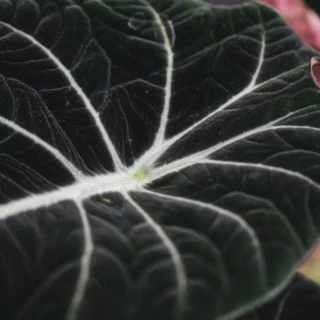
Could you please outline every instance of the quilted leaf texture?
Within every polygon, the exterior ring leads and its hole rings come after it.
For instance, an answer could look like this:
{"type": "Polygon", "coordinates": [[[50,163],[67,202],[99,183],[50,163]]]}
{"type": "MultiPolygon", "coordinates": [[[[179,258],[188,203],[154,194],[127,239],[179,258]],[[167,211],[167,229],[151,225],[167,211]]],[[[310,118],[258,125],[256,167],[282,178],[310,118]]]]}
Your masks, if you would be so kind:
{"type": "Polygon", "coordinates": [[[0,316],[6,320],[103,320],[217,320],[237,318],[280,293],[290,282],[295,268],[304,258],[319,237],[320,219],[320,92],[311,73],[311,63],[318,63],[317,53],[307,46],[273,10],[266,6],[254,3],[232,7],[215,7],[195,0],[88,0],[84,1],[48,0],[0,0],[0,284],[0,316]]]}

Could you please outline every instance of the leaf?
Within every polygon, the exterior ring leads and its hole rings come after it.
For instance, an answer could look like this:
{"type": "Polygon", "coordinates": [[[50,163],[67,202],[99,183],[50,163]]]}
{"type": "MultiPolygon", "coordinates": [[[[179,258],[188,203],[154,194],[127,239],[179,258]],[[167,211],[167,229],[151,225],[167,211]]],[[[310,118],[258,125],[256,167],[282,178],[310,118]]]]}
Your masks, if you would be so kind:
{"type": "Polygon", "coordinates": [[[320,218],[319,155],[319,90],[310,71],[318,62],[314,52],[268,7],[254,3],[235,7],[214,7],[192,0],[113,0],[95,1],[9,0],[0,2],[0,138],[0,283],[0,314],[5,319],[59,319],[72,320],[91,319],[144,320],[233,319],[273,297],[288,284],[296,267],[319,237],[320,218]]]}
{"type": "Polygon", "coordinates": [[[288,319],[293,320],[298,319],[313,320],[316,314],[319,314],[320,308],[320,289],[319,285],[300,275],[296,275],[288,287],[276,298],[248,314],[238,319],[239,320],[262,320],[266,319],[271,320],[284,320],[288,319]]]}

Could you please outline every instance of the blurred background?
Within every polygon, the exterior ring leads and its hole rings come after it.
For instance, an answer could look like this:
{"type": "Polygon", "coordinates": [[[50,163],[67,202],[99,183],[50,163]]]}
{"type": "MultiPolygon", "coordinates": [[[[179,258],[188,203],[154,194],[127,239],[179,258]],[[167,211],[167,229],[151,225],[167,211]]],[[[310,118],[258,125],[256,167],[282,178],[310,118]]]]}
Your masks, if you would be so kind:
{"type": "MultiPolygon", "coordinates": [[[[272,6],[303,39],[307,43],[320,52],[320,0],[259,0],[262,2],[272,6]]],[[[316,281],[320,284],[320,244],[315,246],[310,255],[305,260],[299,268],[298,271],[304,274],[310,278],[316,281]]],[[[249,1],[243,0],[202,0],[206,2],[218,5],[236,5],[249,1]]]]}

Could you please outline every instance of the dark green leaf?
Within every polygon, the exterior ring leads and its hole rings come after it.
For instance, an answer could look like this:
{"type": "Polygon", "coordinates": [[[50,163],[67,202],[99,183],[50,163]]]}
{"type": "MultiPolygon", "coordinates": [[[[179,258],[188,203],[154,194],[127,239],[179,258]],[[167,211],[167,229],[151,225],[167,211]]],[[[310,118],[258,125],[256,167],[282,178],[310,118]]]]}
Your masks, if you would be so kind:
{"type": "Polygon", "coordinates": [[[0,316],[6,320],[106,320],[223,320],[236,318],[277,294],[291,279],[293,271],[319,237],[320,213],[320,93],[311,74],[311,64],[317,64],[316,52],[306,46],[275,12],[265,6],[253,3],[234,7],[214,7],[195,0],[1,0],[0,8],[0,297],[0,316]]]}

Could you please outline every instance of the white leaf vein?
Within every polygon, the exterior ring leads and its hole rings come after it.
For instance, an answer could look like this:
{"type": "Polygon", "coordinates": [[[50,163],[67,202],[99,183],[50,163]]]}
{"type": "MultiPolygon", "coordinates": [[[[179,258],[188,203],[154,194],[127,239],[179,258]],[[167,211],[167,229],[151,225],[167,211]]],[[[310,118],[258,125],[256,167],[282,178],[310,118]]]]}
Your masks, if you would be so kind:
{"type": "Polygon", "coordinates": [[[84,298],[87,285],[90,275],[90,269],[91,259],[94,247],[91,230],[88,218],[83,205],[81,198],[80,201],[76,201],[77,208],[78,208],[83,228],[84,241],[83,242],[83,252],[80,263],[80,267],[79,276],[77,282],[71,301],[67,314],[66,319],[69,320],[76,320],[79,312],[79,308],[84,298]]]}
{"type": "Polygon", "coordinates": [[[277,120],[251,130],[249,130],[232,138],[225,141],[219,143],[214,146],[195,153],[178,160],[172,161],[171,163],[165,164],[159,167],[155,167],[152,171],[151,174],[158,177],[166,175],[170,172],[174,172],[182,169],[205,159],[210,156],[213,157],[216,152],[225,148],[229,146],[234,143],[259,133],[275,130],[299,130],[306,129],[318,132],[320,135],[320,129],[308,126],[281,125],[277,126],[271,126],[275,123],[279,121],[277,120]]]}
{"type": "MultiPolygon", "coordinates": [[[[154,18],[155,22],[158,27],[160,32],[163,39],[163,44],[166,54],[166,74],[164,92],[164,103],[162,108],[162,112],[159,127],[155,137],[154,143],[152,148],[156,148],[160,146],[163,142],[165,138],[166,125],[167,125],[170,108],[172,92],[172,88],[174,65],[174,54],[166,27],[162,19],[157,11],[149,4],[145,1],[154,18]]],[[[169,25],[172,30],[174,30],[171,21],[169,25]]]]}
{"type": "MultiPolygon", "coordinates": [[[[264,168],[278,172],[286,173],[291,176],[295,176],[309,183],[318,188],[318,186],[314,181],[299,173],[276,167],[259,164],[233,162],[214,160],[210,160],[206,158],[207,154],[199,156],[195,155],[155,168],[150,172],[147,180],[143,181],[138,181],[133,178],[134,168],[130,172],[102,174],[91,177],[87,177],[70,185],[51,191],[40,194],[35,194],[0,205],[0,220],[31,210],[36,210],[42,207],[46,207],[69,199],[72,200],[80,199],[84,200],[93,196],[110,192],[133,191],[139,190],[152,182],[160,179],[167,175],[180,171],[190,166],[211,161],[223,165],[239,165],[264,168]]],[[[311,127],[279,126],[271,129],[279,128],[288,129],[292,128],[296,130],[305,129],[315,130],[320,133],[320,129],[311,127]]]]}
{"type": "Polygon", "coordinates": [[[187,300],[187,284],[188,282],[186,272],[179,252],[175,245],[162,229],[160,225],[156,223],[146,211],[133,200],[131,196],[127,193],[123,193],[124,198],[133,206],[156,233],[163,243],[168,250],[170,254],[175,270],[176,279],[177,283],[177,310],[181,316],[186,306],[187,300]]]}

